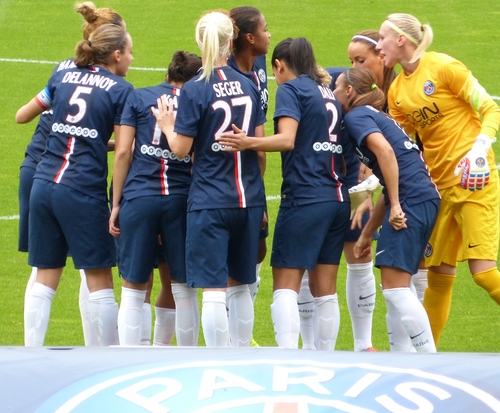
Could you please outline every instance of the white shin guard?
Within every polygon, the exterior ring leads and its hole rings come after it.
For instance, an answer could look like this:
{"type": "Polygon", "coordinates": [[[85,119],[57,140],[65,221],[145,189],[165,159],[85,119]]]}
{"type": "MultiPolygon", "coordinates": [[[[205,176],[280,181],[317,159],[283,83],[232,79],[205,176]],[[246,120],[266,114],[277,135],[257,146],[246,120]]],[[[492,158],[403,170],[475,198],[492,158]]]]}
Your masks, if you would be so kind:
{"type": "Polygon", "coordinates": [[[176,308],[175,315],[175,332],[178,346],[197,346],[198,344],[200,321],[198,302],[198,289],[194,288],[190,288],[184,283],[172,283],[172,292],[174,299],[176,308]]]}
{"type": "Polygon", "coordinates": [[[274,328],[276,342],[280,348],[286,348],[297,349],[298,347],[300,325],[297,298],[297,294],[295,291],[287,289],[280,289],[273,292],[273,302],[271,305],[271,312],[274,328]]]}

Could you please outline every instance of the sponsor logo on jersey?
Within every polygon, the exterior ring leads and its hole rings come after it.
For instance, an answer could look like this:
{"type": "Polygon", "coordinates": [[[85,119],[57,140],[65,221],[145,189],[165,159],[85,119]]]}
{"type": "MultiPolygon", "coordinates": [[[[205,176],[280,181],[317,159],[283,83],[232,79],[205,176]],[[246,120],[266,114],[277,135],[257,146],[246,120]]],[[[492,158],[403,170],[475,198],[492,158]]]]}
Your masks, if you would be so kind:
{"type": "Polygon", "coordinates": [[[330,151],[334,153],[342,154],[343,150],[342,145],[333,143],[331,142],[317,142],[313,143],[313,150],[317,152],[324,151],[330,151]]]}
{"type": "Polygon", "coordinates": [[[443,117],[443,115],[435,102],[430,106],[424,106],[421,108],[412,112],[413,113],[407,113],[406,117],[411,124],[413,125],[417,124],[422,129],[429,125],[433,123],[438,119],[443,117]]]}
{"type": "Polygon", "coordinates": [[[99,136],[97,129],[93,129],[78,127],[74,125],[70,125],[61,123],[53,123],[52,127],[52,131],[55,132],[62,133],[76,137],[89,137],[93,140],[99,136]]]}
{"type": "Polygon", "coordinates": [[[301,412],[318,413],[327,411],[368,413],[372,412],[391,413],[406,411],[451,412],[460,410],[461,406],[468,406],[467,411],[495,412],[499,403],[492,395],[468,383],[456,379],[451,371],[449,376],[427,372],[416,368],[405,368],[365,363],[351,363],[305,360],[252,359],[248,360],[216,360],[192,362],[181,364],[161,363],[133,366],[104,372],[73,383],[56,394],[36,409],[36,413],[57,413],[107,411],[135,413],[144,412],[173,412],[210,413],[225,412],[252,413],[301,412]]]}
{"type": "Polygon", "coordinates": [[[429,80],[425,82],[423,90],[424,90],[424,92],[427,96],[431,96],[435,91],[435,86],[433,82],[429,80]]]}
{"type": "Polygon", "coordinates": [[[163,149],[159,147],[143,144],[140,149],[142,154],[145,154],[151,156],[168,160],[174,160],[187,163],[191,161],[191,158],[189,154],[185,157],[181,159],[177,157],[174,153],[167,149],[163,149]]]}

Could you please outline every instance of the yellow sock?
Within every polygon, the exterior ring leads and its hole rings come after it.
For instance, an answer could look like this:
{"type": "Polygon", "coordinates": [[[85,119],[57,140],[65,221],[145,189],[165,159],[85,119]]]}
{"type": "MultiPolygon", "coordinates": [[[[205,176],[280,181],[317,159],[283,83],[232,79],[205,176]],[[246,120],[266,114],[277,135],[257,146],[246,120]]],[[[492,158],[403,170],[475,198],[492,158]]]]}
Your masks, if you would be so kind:
{"type": "Polygon", "coordinates": [[[477,273],[473,277],[474,282],[488,292],[490,296],[496,303],[500,305],[500,273],[496,267],[491,268],[491,269],[477,273]]]}
{"type": "Polygon", "coordinates": [[[427,275],[428,281],[428,286],[425,292],[423,304],[428,316],[436,346],[438,345],[439,339],[447,321],[451,305],[452,289],[455,279],[455,275],[441,274],[429,270],[427,275]]]}

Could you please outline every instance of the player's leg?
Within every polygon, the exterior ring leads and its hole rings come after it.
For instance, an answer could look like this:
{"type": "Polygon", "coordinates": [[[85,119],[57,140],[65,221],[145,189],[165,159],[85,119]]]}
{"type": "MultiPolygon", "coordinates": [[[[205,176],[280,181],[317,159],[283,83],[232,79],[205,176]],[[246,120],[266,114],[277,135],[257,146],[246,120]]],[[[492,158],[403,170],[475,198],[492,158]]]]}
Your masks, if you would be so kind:
{"type": "Polygon", "coordinates": [[[254,271],[258,256],[259,235],[262,224],[263,208],[248,208],[235,212],[231,225],[227,259],[229,276],[226,294],[226,302],[228,313],[229,332],[231,339],[231,347],[249,347],[251,341],[254,322],[254,308],[248,285],[254,284],[256,276],[254,271]]]}
{"type": "Polygon", "coordinates": [[[314,317],[314,313],[315,309],[314,298],[311,292],[309,284],[309,276],[308,271],[304,271],[297,299],[300,319],[300,334],[302,342],[302,349],[315,350],[314,317]]]}
{"type": "Polygon", "coordinates": [[[161,287],[155,302],[155,320],[153,345],[158,346],[166,346],[170,345],[174,337],[176,327],[175,322],[176,316],[175,303],[172,291],[172,285],[168,265],[163,261],[158,261],[158,270],[161,282],[161,287]]]}
{"type": "Polygon", "coordinates": [[[26,346],[43,346],[49,320],[52,301],[62,273],[62,269],[65,265],[68,248],[66,239],[52,208],[54,186],[57,185],[47,181],[37,179],[33,183],[30,200],[29,229],[29,249],[28,263],[33,267],[40,267],[37,272],[35,281],[32,286],[25,294],[24,313],[24,333],[26,346]]]}

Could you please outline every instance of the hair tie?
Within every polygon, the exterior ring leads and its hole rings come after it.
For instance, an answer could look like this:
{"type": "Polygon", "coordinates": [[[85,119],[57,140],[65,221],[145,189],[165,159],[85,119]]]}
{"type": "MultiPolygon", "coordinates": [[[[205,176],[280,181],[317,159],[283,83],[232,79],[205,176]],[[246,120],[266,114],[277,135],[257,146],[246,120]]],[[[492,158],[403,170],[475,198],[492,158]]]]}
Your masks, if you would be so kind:
{"type": "Polygon", "coordinates": [[[376,89],[377,88],[379,87],[375,84],[372,84],[370,88],[372,90],[376,89]]]}

